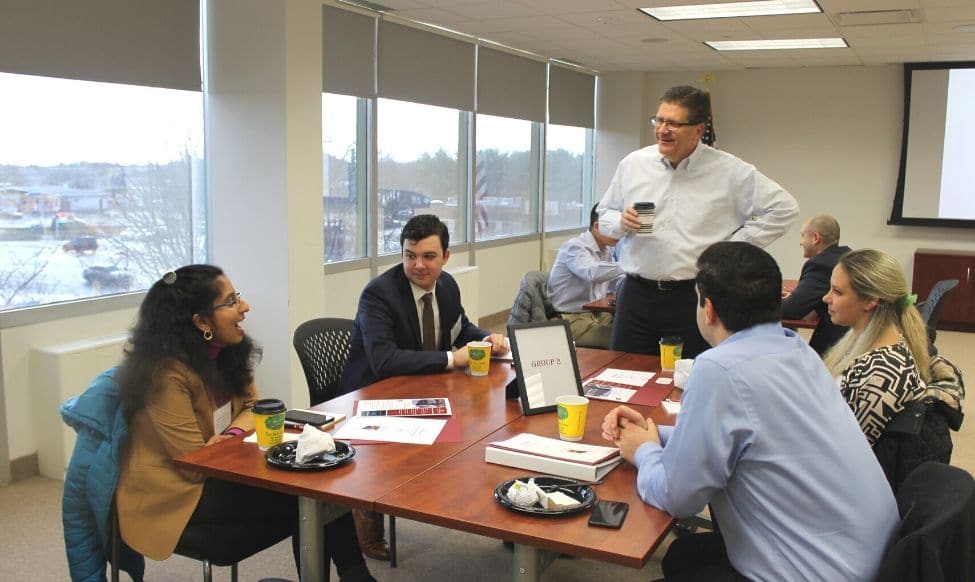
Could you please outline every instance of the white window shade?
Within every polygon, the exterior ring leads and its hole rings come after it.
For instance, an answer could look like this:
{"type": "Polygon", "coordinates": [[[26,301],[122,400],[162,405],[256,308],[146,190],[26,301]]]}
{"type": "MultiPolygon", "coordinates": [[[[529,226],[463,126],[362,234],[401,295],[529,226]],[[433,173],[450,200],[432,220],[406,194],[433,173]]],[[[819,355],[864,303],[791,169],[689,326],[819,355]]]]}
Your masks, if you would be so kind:
{"type": "Polygon", "coordinates": [[[0,71],[13,73],[199,91],[201,87],[199,38],[200,24],[199,0],[4,0],[0,6],[0,71]]]}
{"type": "Polygon", "coordinates": [[[506,52],[481,46],[478,50],[478,96],[477,107],[479,113],[545,123],[546,89],[546,63],[522,57],[506,52]]]}
{"type": "Polygon", "coordinates": [[[594,128],[594,112],[595,76],[572,70],[552,64],[549,70],[549,124],[594,128]]]}
{"type": "Polygon", "coordinates": [[[375,58],[376,18],[324,5],[323,77],[323,92],[368,98],[375,97],[375,58]]]}
{"type": "Polygon", "coordinates": [[[379,93],[381,97],[469,111],[474,109],[474,80],[475,46],[468,42],[386,21],[380,21],[379,62],[379,93]]]}

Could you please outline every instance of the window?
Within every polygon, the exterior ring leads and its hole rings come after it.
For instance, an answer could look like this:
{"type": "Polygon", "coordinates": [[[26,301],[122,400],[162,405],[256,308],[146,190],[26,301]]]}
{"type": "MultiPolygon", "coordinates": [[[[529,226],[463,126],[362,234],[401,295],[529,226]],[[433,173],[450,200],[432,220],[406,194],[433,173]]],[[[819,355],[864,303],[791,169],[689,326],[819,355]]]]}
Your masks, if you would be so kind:
{"type": "Polygon", "coordinates": [[[0,73],[0,93],[5,97],[0,112],[0,230],[0,310],[145,289],[164,272],[176,266],[205,259],[205,186],[203,158],[203,104],[200,92],[0,73]]]}
{"type": "Polygon", "coordinates": [[[476,137],[477,152],[474,184],[475,240],[486,240],[527,234],[536,232],[538,188],[536,156],[533,155],[533,142],[537,143],[536,137],[540,130],[540,124],[529,121],[481,114],[477,116],[476,137]]]}
{"type": "Polygon", "coordinates": [[[325,262],[332,263],[366,256],[367,179],[367,114],[368,100],[350,96],[324,93],[322,102],[323,114],[323,159],[325,262]]]}
{"type": "Polygon", "coordinates": [[[587,128],[549,124],[546,135],[545,228],[547,232],[587,226],[591,202],[592,130],[587,128]]]}
{"type": "Polygon", "coordinates": [[[377,105],[378,177],[378,233],[377,246],[379,254],[400,253],[400,235],[403,225],[414,215],[427,213],[437,215],[448,225],[451,245],[467,241],[465,222],[467,207],[467,137],[469,113],[458,110],[380,98],[377,105]]]}

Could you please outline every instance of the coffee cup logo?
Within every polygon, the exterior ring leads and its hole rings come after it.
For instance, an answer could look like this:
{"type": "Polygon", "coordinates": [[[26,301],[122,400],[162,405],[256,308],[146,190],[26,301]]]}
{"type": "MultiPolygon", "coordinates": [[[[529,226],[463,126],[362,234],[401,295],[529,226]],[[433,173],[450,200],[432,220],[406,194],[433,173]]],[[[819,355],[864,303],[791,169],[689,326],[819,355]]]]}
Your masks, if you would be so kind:
{"type": "Polygon", "coordinates": [[[469,358],[471,359],[478,360],[482,359],[486,357],[486,351],[482,348],[469,348],[469,358]]]}
{"type": "Polygon", "coordinates": [[[276,414],[267,417],[265,424],[267,428],[272,430],[276,430],[284,426],[284,414],[276,414]]]}
{"type": "Polygon", "coordinates": [[[565,407],[561,406],[558,406],[557,409],[558,417],[560,420],[564,420],[568,418],[568,411],[565,407]]]}

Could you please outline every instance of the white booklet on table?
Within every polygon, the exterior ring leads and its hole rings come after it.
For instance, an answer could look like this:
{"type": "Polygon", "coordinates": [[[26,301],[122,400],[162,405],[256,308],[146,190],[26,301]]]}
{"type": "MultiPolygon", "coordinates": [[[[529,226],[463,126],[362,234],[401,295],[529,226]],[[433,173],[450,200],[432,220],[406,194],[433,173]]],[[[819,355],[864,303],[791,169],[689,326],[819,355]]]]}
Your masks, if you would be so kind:
{"type": "Polygon", "coordinates": [[[587,481],[597,481],[623,461],[618,448],[594,445],[544,437],[528,433],[522,433],[507,440],[492,442],[485,449],[485,461],[534,471],[542,473],[567,477],[587,481]]]}

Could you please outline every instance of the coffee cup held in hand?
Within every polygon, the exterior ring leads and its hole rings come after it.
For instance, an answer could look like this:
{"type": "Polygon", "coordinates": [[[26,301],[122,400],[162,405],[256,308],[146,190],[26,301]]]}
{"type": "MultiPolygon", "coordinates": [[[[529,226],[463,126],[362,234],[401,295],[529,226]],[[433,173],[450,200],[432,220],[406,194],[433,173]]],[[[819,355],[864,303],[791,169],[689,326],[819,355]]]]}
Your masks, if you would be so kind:
{"type": "Polygon", "coordinates": [[[655,217],[655,204],[652,202],[637,202],[632,206],[637,213],[640,225],[636,232],[636,236],[651,236],[653,232],[653,228],[655,217]]]}

